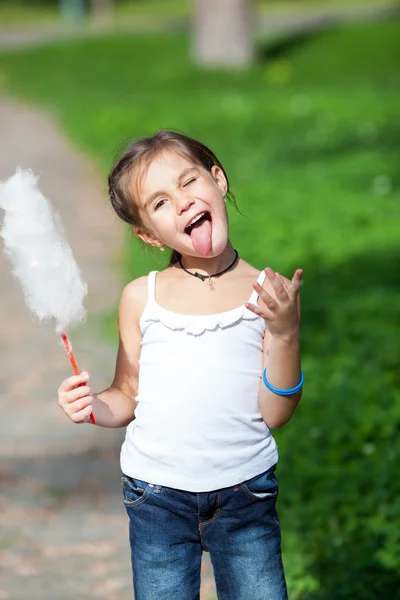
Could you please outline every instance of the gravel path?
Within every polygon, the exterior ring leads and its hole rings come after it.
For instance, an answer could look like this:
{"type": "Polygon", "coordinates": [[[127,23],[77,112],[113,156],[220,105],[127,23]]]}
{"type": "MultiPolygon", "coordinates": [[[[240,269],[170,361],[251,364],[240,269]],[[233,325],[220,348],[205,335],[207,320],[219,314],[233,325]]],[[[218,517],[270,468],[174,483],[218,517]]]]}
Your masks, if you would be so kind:
{"type": "MultiPolygon", "coordinates": [[[[63,415],[56,402],[56,391],[60,381],[72,373],[64,350],[52,328],[35,325],[23,301],[21,289],[11,275],[9,262],[0,251],[0,353],[0,600],[132,600],[127,521],[120,494],[119,449],[125,431],[101,429],[90,425],[75,426],[63,415]]],[[[92,373],[92,386],[96,391],[109,384],[113,374],[116,349],[102,340],[97,317],[117,303],[122,285],[114,265],[118,260],[123,232],[107,201],[104,187],[93,165],[66,142],[56,125],[40,112],[0,97],[0,180],[5,180],[20,166],[41,174],[40,187],[60,212],[68,238],[89,288],[87,323],[70,333],[78,364],[92,373]]],[[[214,584],[206,554],[204,569],[202,600],[214,599],[214,584]]]]}

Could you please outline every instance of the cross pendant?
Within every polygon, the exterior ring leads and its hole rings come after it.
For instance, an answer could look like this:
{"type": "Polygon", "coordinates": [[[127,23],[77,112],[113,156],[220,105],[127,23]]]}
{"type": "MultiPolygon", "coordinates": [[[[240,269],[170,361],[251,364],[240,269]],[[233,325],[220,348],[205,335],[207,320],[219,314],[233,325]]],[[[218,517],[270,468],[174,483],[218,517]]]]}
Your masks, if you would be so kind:
{"type": "Polygon", "coordinates": [[[214,291],[215,285],[214,287],[214,283],[211,278],[212,277],[208,277],[207,284],[210,290],[210,291],[214,291]]]}

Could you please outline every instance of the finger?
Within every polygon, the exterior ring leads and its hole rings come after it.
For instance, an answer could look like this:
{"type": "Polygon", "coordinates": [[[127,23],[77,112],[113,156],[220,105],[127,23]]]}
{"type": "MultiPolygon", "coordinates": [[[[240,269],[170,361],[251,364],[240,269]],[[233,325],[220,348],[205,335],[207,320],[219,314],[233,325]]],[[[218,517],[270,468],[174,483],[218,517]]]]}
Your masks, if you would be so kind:
{"type": "Polygon", "coordinates": [[[70,416],[71,420],[75,423],[83,423],[88,421],[91,413],[92,413],[92,406],[88,406],[86,407],[80,411],[70,416]]]}
{"type": "Polygon", "coordinates": [[[258,283],[254,283],[253,285],[253,289],[257,292],[259,296],[265,305],[272,311],[276,309],[278,305],[276,300],[258,283]]]}
{"type": "Polygon", "coordinates": [[[287,293],[288,291],[288,284],[285,277],[276,272],[275,275],[278,277],[286,291],[287,293]]]}
{"type": "Polygon", "coordinates": [[[248,309],[252,312],[259,316],[263,318],[266,318],[265,313],[265,309],[260,308],[258,305],[255,305],[251,303],[246,303],[245,306],[248,309]]]}
{"type": "Polygon", "coordinates": [[[290,284],[289,288],[289,292],[293,295],[293,294],[297,295],[301,286],[303,281],[302,282],[303,270],[298,268],[295,272],[290,284]]]}
{"type": "Polygon", "coordinates": [[[287,299],[287,294],[286,289],[281,280],[277,275],[271,268],[268,267],[264,270],[267,276],[272,285],[278,300],[283,300],[287,299]]]}
{"type": "Polygon", "coordinates": [[[58,392],[63,393],[71,390],[77,387],[86,383],[89,378],[89,374],[86,372],[82,372],[81,374],[76,376],[72,376],[64,380],[59,387],[58,392]]]}
{"type": "Polygon", "coordinates": [[[66,404],[70,404],[82,398],[91,396],[91,390],[90,386],[80,386],[60,396],[66,404]]]}
{"type": "Polygon", "coordinates": [[[87,407],[87,406],[91,406],[93,399],[90,395],[86,397],[82,398],[72,403],[68,406],[68,414],[70,415],[75,414],[81,411],[87,407]]]}

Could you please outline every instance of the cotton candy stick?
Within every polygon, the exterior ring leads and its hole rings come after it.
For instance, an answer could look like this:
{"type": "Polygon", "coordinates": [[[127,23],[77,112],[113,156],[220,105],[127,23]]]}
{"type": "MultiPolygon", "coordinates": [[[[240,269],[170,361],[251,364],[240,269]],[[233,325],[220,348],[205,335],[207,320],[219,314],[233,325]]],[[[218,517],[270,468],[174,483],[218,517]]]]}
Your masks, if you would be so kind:
{"type": "MultiPolygon", "coordinates": [[[[67,333],[68,328],[84,320],[86,313],[83,302],[87,294],[87,285],[83,281],[71,249],[66,240],[61,221],[57,213],[53,211],[50,202],[40,191],[37,185],[38,177],[31,172],[19,169],[4,183],[0,182],[0,206],[5,212],[0,234],[4,241],[4,250],[11,262],[14,275],[22,287],[26,303],[34,317],[43,322],[54,321],[56,332],[61,336],[75,375],[79,373],[67,333]]],[[[90,414],[90,420],[95,423],[94,414],[90,414]]]]}

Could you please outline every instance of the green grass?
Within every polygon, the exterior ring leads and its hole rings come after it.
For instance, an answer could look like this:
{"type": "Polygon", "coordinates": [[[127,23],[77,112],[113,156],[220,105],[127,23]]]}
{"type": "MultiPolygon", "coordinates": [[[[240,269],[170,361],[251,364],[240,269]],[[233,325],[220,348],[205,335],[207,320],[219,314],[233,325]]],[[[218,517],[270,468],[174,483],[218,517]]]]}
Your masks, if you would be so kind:
{"type": "MultiPolygon", "coordinates": [[[[261,227],[256,217],[260,212],[268,214],[268,246],[280,248],[274,261],[278,269],[291,269],[312,251],[323,260],[335,263],[358,253],[366,247],[381,248],[396,242],[396,225],[398,182],[397,158],[394,149],[397,136],[398,105],[395,91],[399,81],[396,63],[398,25],[389,23],[378,27],[339,31],[312,39],[273,59],[261,62],[247,73],[203,72],[192,67],[188,58],[187,40],[183,38],[117,37],[64,45],[5,56],[0,60],[0,74],[5,88],[45,106],[63,125],[76,142],[99,160],[106,169],[110,166],[115,148],[129,137],[143,135],[163,127],[179,128],[208,142],[221,157],[231,177],[233,190],[248,219],[244,219],[232,212],[233,238],[242,251],[252,262],[269,261],[263,234],[255,237],[252,228],[261,227]],[[324,221],[331,225],[321,234],[319,224],[324,221]]],[[[133,264],[131,270],[133,276],[144,272],[142,266],[133,264]]]]}
{"type": "MultiPolygon", "coordinates": [[[[397,597],[400,562],[400,485],[397,473],[400,456],[400,406],[398,356],[400,290],[398,276],[399,257],[400,179],[398,165],[399,130],[399,23],[383,23],[328,32],[259,51],[263,58],[248,72],[201,71],[190,64],[187,39],[180,37],[111,37],[0,56],[0,80],[5,91],[48,109],[75,143],[96,159],[106,176],[117,146],[129,138],[145,135],[163,127],[175,127],[210,144],[225,165],[244,218],[231,210],[232,240],[242,256],[259,268],[270,265],[289,276],[298,265],[304,268],[303,307],[303,367],[306,374],[305,397],[292,423],[275,434],[280,446],[282,491],[280,505],[284,536],[284,556],[292,600],[371,600],[397,597]]],[[[144,274],[157,263],[132,241],[128,242],[124,279],[144,274]]]]}
{"type": "Polygon", "coordinates": [[[0,30],[3,30],[9,27],[17,27],[51,25],[57,22],[59,15],[56,7],[41,7],[18,4],[0,4],[0,30]]]}

